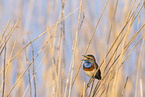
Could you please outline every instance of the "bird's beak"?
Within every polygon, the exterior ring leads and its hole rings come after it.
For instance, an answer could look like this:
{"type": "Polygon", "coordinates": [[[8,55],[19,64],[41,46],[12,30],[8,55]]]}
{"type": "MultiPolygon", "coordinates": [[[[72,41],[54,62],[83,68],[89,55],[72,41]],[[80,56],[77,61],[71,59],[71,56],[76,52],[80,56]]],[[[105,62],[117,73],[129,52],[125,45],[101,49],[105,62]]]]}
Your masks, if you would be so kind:
{"type": "Polygon", "coordinates": [[[80,60],[83,61],[88,60],[87,56],[83,55],[81,55],[85,57],[85,59],[80,60]]]}

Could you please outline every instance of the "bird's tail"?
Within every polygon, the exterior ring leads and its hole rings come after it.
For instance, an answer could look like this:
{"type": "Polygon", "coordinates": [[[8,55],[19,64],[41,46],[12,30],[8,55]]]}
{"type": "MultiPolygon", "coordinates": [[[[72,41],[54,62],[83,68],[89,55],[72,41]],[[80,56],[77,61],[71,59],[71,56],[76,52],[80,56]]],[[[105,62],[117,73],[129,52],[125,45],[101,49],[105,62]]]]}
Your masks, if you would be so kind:
{"type": "Polygon", "coordinates": [[[95,78],[98,78],[96,79],[101,80],[101,73],[100,68],[95,76],[95,78]]]}

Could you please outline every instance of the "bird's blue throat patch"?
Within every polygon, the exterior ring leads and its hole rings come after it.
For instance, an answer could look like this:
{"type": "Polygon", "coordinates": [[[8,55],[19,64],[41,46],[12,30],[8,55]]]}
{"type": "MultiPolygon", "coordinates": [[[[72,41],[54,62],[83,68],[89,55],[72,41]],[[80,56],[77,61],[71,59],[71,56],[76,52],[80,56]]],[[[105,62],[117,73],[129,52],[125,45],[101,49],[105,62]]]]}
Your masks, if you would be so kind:
{"type": "Polygon", "coordinates": [[[87,60],[85,60],[83,65],[84,65],[85,68],[88,69],[92,67],[92,64],[87,60]]]}

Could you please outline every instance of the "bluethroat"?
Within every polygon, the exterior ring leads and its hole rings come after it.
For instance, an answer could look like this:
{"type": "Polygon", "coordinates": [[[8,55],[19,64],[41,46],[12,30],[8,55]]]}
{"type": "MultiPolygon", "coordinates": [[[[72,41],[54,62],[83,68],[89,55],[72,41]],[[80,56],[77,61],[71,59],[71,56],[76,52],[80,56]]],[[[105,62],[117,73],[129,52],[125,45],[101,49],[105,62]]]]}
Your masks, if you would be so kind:
{"type": "MultiPolygon", "coordinates": [[[[84,64],[83,65],[83,69],[86,75],[90,77],[93,77],[95,72],[96,72],[97,68],[98,68],[98,64],[97,64],[94,56],[92,55],[85,55],[87,56],[82,55],[86,58],[84,60],[83,58],[84,64]]],[[[100,69],[99,69],[96,74],[95,77],[96,78],[99,80],[101,80],[101,73],[100,69]]]]}

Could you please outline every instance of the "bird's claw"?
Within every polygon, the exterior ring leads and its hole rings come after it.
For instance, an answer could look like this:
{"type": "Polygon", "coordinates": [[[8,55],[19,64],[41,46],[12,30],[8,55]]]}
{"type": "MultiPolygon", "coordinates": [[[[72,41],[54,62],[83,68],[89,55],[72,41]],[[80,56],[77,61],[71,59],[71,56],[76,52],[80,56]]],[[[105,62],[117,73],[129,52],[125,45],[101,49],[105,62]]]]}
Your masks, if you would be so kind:
{"type": "Polygon", "coordinates": [[[90,87],[88,83],[87,86],[88,87],[90,87]]]}

